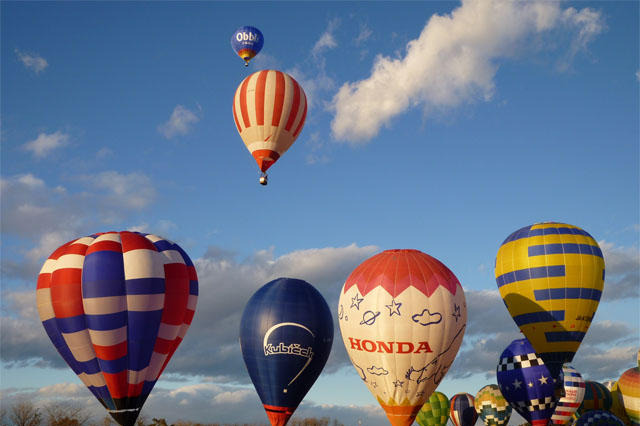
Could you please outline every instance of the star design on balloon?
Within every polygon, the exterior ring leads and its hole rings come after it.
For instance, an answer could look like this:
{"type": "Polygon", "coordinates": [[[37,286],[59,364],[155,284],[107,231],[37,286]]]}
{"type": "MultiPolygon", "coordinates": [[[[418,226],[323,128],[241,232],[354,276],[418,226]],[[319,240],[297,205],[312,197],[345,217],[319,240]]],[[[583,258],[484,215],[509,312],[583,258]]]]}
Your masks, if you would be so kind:
{"type": "Polygon", "coordinates": [[[546,378],[543,374],[540,379],[538,379],[540,382],[540,384],[547,384],[547,376],[546,378]]]}
{"type": "Polygon", "coordinates": [[[360,298],[357,292],[356,292],[355,296],[351,299],[351,306],[349,307],[353,308],[355,306],[358,311],[359,309],[360,304],[364,299],[365,298],[360,298]]]}
{"type": "Polygon", "coordinates": [[[395,299],[392,299],[392,303],[388,305],[384,305],[390,310],[390,316],[393,316],[394,314],[401,315],[399,310],[402,304],[403,303],[399,303],[395,302],[395,299]]]}
{"type": "Polygon", "coordinates": [[[520,389],[520,386],[524,383],[520,381],[516,378],[516,379],[513,383],[514,389],[520,389]]]}
{"type": "Polygon", "coordinates": [[[402,386],[404,382],[399,380],[397,380],[393,382],[394,386],[396,387],[400,387],[402,386]]]}
{"type": "Polygon", "coordinates": [[[454,304],[454,312],[452,315],[455,319],[457,324],[459,318],[461,317],[460,306],[456,304],[454,304]]]}
{"type": "Polygon", "coordinates": [[[533,387],[533,383],[531,382],[529,382],[528,385],[529,387],[533,387]]]}

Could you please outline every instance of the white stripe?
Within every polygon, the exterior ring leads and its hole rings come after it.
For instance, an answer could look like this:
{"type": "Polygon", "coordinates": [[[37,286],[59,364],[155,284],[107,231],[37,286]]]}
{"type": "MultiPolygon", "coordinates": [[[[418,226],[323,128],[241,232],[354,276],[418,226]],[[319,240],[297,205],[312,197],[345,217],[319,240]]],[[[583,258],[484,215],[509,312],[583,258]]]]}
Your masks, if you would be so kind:
{"type": "Polygon", "coordinates": [[[192,295],[190,294],[188,298],[187,309],[192,310],[190,311],[195,311],[197,303],[197,300],[198,296],[196,295],[192,295]]]}
{"type": "Polygon", "coordinates": [[[92,244],[94,244],[98,242],[107,241],[111,241],[116,242],[121,244],[121,240],[120,235],[119,233],[108,233],[106,234],[100,235],[94,240],[92,244]]]}
{"type": "Polygon", "coordinates": [[[246,94],[246,104],[250,123],[250,127],[257,126],[257,117],[255,112],[256,110],[256,97],[255,95],[258,78],[259,72],[256,72],[249,77],[246,94]]]}
{"type": "Polygon", "coordinates": [[[106,386],[106,383],[102,374],[102,373],[89,374],[85,373],[81,373],[77,375],[83,383],[87,386],[92,386],[99,387],[106,386]]]}
{"type": "Polygon", "coordinates": [[[94,237],[88,236],[84,237],[79,238],[72,243],[72,245],[79,244],[87,245],[87,246],[91,244],[94,239],[94,237]]]}
{"type": "Polygon", "coordinates": [[[171,264],[176,263],[181,264],[185,264],[184,260],[182,256],[178,251],[174,250],[166,250],[159,253],[163,256],[164,264],[171,264]]]}
{"type": "Polygon", "coordinates": [[[115,329],[109,330],[95,330],[89,329],[89,333],[92,343],[99,346],[110,346],[118,344],[123,342],[127,340],[127,326],[123,326],[123,327],[115,329]]]}
{"type": "Polygon", "coordinates": [[[174,244],[173,242],[165,238],[152,234],[149,234],[144,237],[146,238],[152,242],[155,243],[159,241],[166,241],[170,244],[174,244]]]}
{"type": "Polygon", "coordinates": [[[179,333],[178,332],[178,337],[183,340],[190,326],[190,324],[188,324],[184,323],[181,327],[179,333]]]}
{"type": "Polygon", "coordinates": [[[137,371],[132,370],[128,370],[128,380],[129,384],[138,384],[142,382],[146,379],[148,368],[149,367],[146,367],[141,370],[137,371]]]}
{"type": "Polygon", "coordinates": [[[126,298],[127,307],[128,311],[144,312],[162,310],[164,307],[165,294],[143,294],[141,295],[127,295],[126,298]]]}
{"type": "Polygon", "coordinates": [[[273,114],[275,109],[275,97],[276,79],[277,71],[269,70],[266,77],[265,82],[264,101],[265,99],[264,112],[264,126],[271,129],[272,127],[273,114]]]}
{"type": "Polygon", "coordinates": [[[40,319],[43,322],[50,319],[55,318],[55,313],[52,305],[50,292],[50,288],[44,288],[36,290],[36,301],[40,319]]]}
{"type": "Polygon", "coordinates": [[[73,333],[61,333],[72,354],[77,361],[84,362],[97,358],[95,354],[88,330],[84,329],[73,333]]]}
{"type": "Polygon", "coordinates": [[[139,249],[123,253],[125,279],[154,278],[164,278],[164,263],[160,253],[146,249],[139,249]]]}
{"type": "Polygon", "coordinates": [[[57,261],[53,259],[47,259],[44,263],[40,271],[40,274],[48,273],[52,273],[55,268],[56,263],[57,261]]]}
{"type": "Polygon", "coordinates": [[[157,380],[160,373],[162,367],[167,357],[167,354],[162,354],[155,352],[153,352],[148,368],[147,376],[146,380],[151,381],[157,380]]]}
{"type": "Polygon", "coordinates": [[[158,337],[167,340],[173,340],[177,337],[181,327],[181,325],[174,325],[163,323],[161,323],[158,332],[158,337]]]}
{"type": "Polygon", "coordinates": [[[86,315],[103,315],[121,312],[127,310],[127,300],[125,296],[110,296],[106,297],[83,298],[83,307],[86,315]]]}
{"type": "Polygon", "coordinates": [[[54,270],[63,269],[69,268],[82,269],[83,265],[84,257],[83,255],[73,254],[65,254],[58,258],[54,270]]]}

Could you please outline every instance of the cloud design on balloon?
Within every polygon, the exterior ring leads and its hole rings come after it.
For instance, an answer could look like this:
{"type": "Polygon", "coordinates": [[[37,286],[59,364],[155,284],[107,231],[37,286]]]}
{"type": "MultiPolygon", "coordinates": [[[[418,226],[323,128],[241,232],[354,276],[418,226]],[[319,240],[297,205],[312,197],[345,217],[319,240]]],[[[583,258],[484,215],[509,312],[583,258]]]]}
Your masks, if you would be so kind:
{"type": "Polygon", "coordinates": [[[424,309],[421,314],[416,314],[411,317],[413,321],[423,326],[426,326],[440,323],[442,319],[442,315],[439,312],[431,313],[428,309],[424,309]]]}
{"type": "Polygon", "coordinates": [[[368,372],[371,374],[379,376],[383,375],[387,375],[389,372],[383,368],[381,367],[377,367],[372,365],[371,367],[367,368],[367,372],[368,372]]]}

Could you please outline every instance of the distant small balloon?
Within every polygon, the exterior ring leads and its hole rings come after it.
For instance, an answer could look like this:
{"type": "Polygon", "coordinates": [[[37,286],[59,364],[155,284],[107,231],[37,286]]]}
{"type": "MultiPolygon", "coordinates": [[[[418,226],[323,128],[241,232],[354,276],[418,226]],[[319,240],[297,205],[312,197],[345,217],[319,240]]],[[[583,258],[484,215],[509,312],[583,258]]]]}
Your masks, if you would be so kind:
{"type": "Polygon", "coordinates": [[[487,426],[500,426],[507,425],[511,416],[512,408],[502,394],[498,386],[494,384],[490,384],[480,389],[475,397],[474,403],[476,411],[483,422],[487,426]]]}
{"type": "Polygon", "coordinates": [[[584,414],[573,423],[573,426],[624,426],[623,422],[613,414],[607,411],[601,410],[593,410],[584,414]]]}
{"type": "Polygon", "coordinates": [[[231,43],[232,47],[238,56],[240,56],[245,62],[245,66],[248,66],[250,60],[259,53],[263,46],[264,38],[260,30],[252,26],[244,26],[237,29],[231,37],[231,43]]]}
{"type": "Polygon", "coordinates": [[[416,417],[417,423],[421,426],[445,426],[449,418],[449,401],[445,394],[437,391],[432,394],[419,411],[416,417]]]}
{"type": "Polygon", "coordinates": [[[572,416],[580,406],[583,400],[585,392],[585,383],[580,373],[572,367],[564,364],[561,378],[563,382],[564,395],[559,400],[551,419],[552,425],[564,425],[571,422],[572,416]]]}
{"type": "Polygon", "coordinates": [[[460,393],[453,396],[450,401],[450,417],[454,425],[455,426],[472,426],[477,422],[478,414],[476,411],[474,403],[474,397],[467,393],[460,393]]]}
{"type": "Polygon", "coordinates": [[[620,377],[618,381],[619,390],[622,395],[625,410],[631,422],[635,426],[640,425],[640,351],[638,351],[638,364],[636,367],[626,370],[620,377]]]}

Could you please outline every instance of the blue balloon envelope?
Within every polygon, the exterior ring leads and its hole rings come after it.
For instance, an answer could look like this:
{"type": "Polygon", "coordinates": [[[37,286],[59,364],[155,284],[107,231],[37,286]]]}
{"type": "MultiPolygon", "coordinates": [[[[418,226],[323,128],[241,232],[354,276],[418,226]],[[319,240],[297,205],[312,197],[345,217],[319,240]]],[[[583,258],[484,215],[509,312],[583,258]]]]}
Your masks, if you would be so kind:
{"type": "Polygon", "coordinates": [[[249,61],[259,53],[263,46],[264,38],[260,30],[251,26],[244,26],[237,29],[231,37],[231,45],[233,49],[245,62],[245,66],[248,66],[249,61]]]}
{"type": "Polygon", "coordinates": [[[576,426],[624,426],[624,422],[612,413],[602,410],[593,410],[587,412],[579,417],[572,425],[576,426]]]}
{"type": "Polygon", "coordinates": [[[497,381],[502,394],[512,407],[533,426],[546,426],[554,411],[557,401],[555,391],[557,385],[549,370],[527,339],[519,339],[512,342],[502,353],[497,368],[497,381]]]}
{"type": "Polygon", "coordinates": [[[321,372],[329,355],[333,339],[333,322],[329,307],[320,293],[310,284],[303,280],[287,278],[279,278],[264,285],[250,298],[243,312],[240,327],[240,341],[243,357],[249,374],[272,425],[277,426],[285,425],[321,372]]]}

